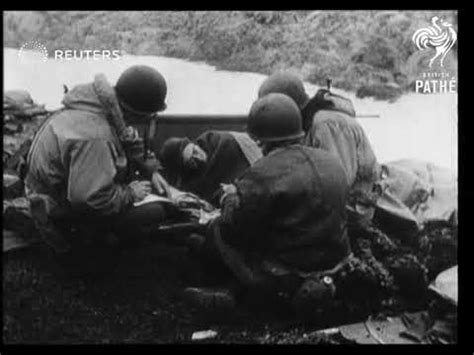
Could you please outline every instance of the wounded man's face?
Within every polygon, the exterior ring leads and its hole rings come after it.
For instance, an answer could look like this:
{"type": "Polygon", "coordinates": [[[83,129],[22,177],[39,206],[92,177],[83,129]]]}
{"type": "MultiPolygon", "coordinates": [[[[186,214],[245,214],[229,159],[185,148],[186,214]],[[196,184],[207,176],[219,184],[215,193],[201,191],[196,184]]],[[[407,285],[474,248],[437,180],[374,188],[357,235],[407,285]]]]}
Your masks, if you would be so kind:
{"type": "Polygon", "coordinates": [[[205,165],[207,161],[207,154],[202,148],[197,145],[193,143],[189,143],[184,149],[182,155],[183,153],[183,163],[186,170],[190,172],[197,171],[201,170],[205,165]]]}

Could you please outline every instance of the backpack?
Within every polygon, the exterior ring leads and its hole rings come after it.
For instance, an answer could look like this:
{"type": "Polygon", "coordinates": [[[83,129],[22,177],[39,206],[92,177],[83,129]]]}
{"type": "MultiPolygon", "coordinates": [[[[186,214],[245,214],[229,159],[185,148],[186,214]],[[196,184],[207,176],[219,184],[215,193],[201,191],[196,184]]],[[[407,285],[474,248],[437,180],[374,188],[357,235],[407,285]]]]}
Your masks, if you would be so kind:
{"type": "Polygon", "coordinates": [[[344,113],[350,116],[355,118],[355,110],[353,104],[351,100],[339,95],[333,93],[328,89],[319,89],[313,98],[311,98],[302,111],[303,121],[303,130],[308,131],[312,124],[312,120],[314,116],[318,111],[323,110],[336,111],[344,113]]]}

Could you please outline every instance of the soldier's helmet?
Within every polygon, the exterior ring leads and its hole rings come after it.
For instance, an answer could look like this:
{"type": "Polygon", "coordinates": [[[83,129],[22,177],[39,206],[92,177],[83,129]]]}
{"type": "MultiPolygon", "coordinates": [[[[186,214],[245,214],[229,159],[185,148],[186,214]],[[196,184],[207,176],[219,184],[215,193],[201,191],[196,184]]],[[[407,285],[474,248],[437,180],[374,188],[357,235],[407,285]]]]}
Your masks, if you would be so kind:
{"type": "Polygon", "coordinates": [[[299,77],[292,73],[288,72],[276,72],[267,78],[261,85],[259,89],[258,96],[260,98],[271,93],[281,93],[286,95],[293,99],[301,110],[305,107],[309,100],[309,97],[306,92],[302,81],[299,77]]]}
{"type": "Polygon", "coordinates": [[[118,98],[126,107],[136,112],[146,114],[151,114],[159,111],[163,111],[166,107],[165,99],[167,92],[167,85],[163,76],[155,69],[151,67],[143,65],[136,65],[127,69],[122,73],[115,86],[115,90],[118,98]]]}
{"type": "Polygon", "coordinates": [[[255,101],[250,110],[247,126],[247,131],[251,137],[263,143],[270,142],[279,142],[301,138],[305,135],[302,129],[302,120],[300,111],[297,105],[289,96],[279,93],[271,93],[255,101]]]}

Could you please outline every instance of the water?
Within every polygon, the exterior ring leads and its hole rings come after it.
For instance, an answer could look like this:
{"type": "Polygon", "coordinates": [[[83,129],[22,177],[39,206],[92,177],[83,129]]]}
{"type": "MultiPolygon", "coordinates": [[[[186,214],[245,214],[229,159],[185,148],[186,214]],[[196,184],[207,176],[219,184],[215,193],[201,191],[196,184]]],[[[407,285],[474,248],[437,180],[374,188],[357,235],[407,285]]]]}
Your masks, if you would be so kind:
{"type": "MultiPolygon", "coordinates": [[[[240,72],[218,71],[213,67],[205,64],[164,57],[126,55],[117,60],[93,60],[71,61],[49,59],[45,61],[37,60],[19,60],[18,50],[6,48],[4,52],[4,90],[19,89],[29,90],[36,103],[45,104],[48,109],[58,108],[63,95],[63,83],[72,88],[75,84],[90,82],[96,73],[105,73],[111,83],[115,83],[121,72],[131,65],[144,64],[157,68],[166,78],[168,84],[167,113],[233,114],[248,113],[250,106],[257,96],[259,86],[266,77],[259,74],[240,72]]],[[[358,118],[373,145],[376,154],[380,162],[406,158],[422,159],[450,169],[457,175],[458,144],[457,137],[457,94],[435,94],[425,95],[413,93],[404,95],[394,103],[369,99],[359,99],[352,93],[334,89],[334,92],[347,96],[353,101],[358,114],[379,114],[380,118],[358,118]]],[[[309,95],[314,94],[319,87],[305,83],[309,95]]]]}

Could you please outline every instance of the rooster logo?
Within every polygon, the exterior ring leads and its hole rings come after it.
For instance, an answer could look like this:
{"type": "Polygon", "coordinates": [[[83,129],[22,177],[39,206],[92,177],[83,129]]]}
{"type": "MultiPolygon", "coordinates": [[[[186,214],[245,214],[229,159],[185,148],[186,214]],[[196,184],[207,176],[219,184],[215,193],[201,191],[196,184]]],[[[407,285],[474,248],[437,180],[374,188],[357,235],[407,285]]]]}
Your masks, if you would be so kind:
{"type": "Polygon", "coordinates": [[[415,32],[412,38],[413,41],[419,50],[423,50],[429,48],[434,48],[436,52],[429,62],[430,69],[435,61],[439,56],[440,60],[440,66],[443,67],[443,62],[448,52],[454,45],[457,39],[457,34],[450,23],[435,16],[431,19],[432,26],[425,27],[420,29],[415,32]],[[440,25],[437,23],[440,22],[440,25]]]}

